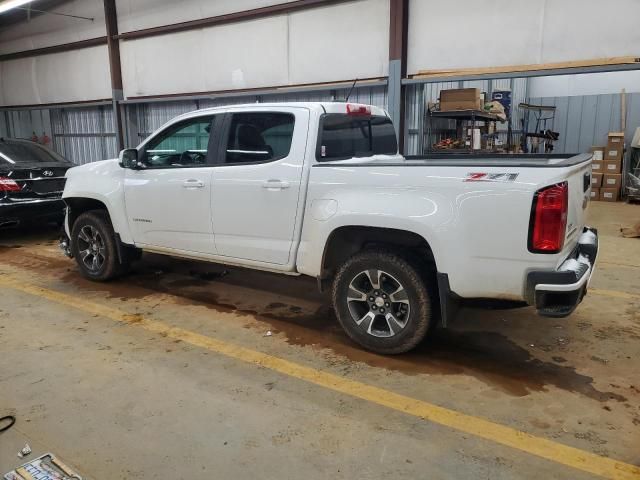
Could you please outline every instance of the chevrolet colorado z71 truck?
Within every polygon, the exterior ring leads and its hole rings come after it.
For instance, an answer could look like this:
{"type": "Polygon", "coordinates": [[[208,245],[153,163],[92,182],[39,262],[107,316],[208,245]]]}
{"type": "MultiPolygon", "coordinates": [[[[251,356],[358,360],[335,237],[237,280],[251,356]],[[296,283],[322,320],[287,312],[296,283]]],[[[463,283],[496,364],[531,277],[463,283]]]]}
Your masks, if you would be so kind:
{"type": "Polygon", "coordinates": [[[393,125],[384,109],[360,104],[315,103],[256,104],[199,110],[174,118],[134,149],[122,150],[120,158],[70,168],[63,196],[67,206],[63,247],[76,261],[83,276],[102,282],[120,275],[143,251],[282,273],[316,277],[321,287],[330,287],[337,318],[348,335],[366,349],[385,354],[403,353],[415,347],[439,319],[445,324],[455,306],[469,298],[533,305],[541,315],[567,317],[582,300],[594,267],[598,245],[597,232],[583,225],[590,194],[591,155],[457,155],[404,158],[399,154],[393,125]]]}

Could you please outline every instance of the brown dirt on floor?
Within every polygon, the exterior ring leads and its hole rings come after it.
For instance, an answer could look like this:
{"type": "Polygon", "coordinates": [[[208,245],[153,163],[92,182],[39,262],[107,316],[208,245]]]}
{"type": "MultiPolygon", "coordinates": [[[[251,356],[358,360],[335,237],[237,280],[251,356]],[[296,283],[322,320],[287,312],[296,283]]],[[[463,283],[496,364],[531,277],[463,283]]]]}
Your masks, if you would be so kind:
{"type": "MultiPolygon", "coordinates": [[[[494,331],[460,331],[455,328],[435,331],[432,337],[415,351],[398,357],[381,356],[364,351],[352,343],[342,331],[326,297],[316,292],[314,282],[303,279],[174,259],[155,255],[145,255],[129,275],[116,281],[100,284],[86,280],[79,275],[74,262],[51,250],[52,241],[37,243],[30,243],[20,248],[9,246],[0,247],[0,262],[57,278],[73,286],[78,291],[124,301],[136,299],[151,299],[159,294],[169,294],[172,302],[192,305],[197,304],[215,311],[237,313],[246,317],[245,326],[263,331],[268,329],[286,336],[287,343],[327,350],[337,356],[376,367],[412,375],[422,374],[439,375],[468,375],[511,395],[521,396],[553,386],[603,402],[611,401],[626,402],[626,397],[620,393],[595,389],[592,377],[579,373],[562,356],[555,356],[549,361],[540,359],[502,333],[494,331]]],[[[596,338],[630,334],[608,325],[595,332],[596,338]]]]}

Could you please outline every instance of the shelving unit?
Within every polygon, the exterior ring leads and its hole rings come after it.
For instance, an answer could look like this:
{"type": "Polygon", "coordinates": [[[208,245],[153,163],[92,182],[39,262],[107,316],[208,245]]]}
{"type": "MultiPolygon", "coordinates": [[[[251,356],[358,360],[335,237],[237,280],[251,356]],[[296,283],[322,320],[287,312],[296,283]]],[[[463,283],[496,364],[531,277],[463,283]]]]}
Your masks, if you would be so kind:
{"type": "Polygon", "coordinates": [[[446,119],[455,121],[455,128],[453,129],[441,129],[446,132],[451,132],[455,130],[455,137],[461,142],[466,136],[463,131],[467,128],[475,129],[476,128],[485,129],[484,134],[481,130],[481,135],[488,144],[496,137],[496,131],[495,124],[498,120],[498,115],[479,110],[434,111],[427,109],[426,116],[426,120],[427,128],[425,134],[424,144],[426,152],[431,153],[435,152],[470,153],[487,153],[495,150],[495,148],[473,149],[473,139],[470,139],[469,145],[463,148],[434,148],[434,145],[443,139],[438,137],[442,135],[440,131],[434,129],[434,119],[446,119]],[[494,123],[493,133],[489,135],[487,125],[492,122],[494,123]],[[482,126],[478,125],[482,122],[482,126]]]}

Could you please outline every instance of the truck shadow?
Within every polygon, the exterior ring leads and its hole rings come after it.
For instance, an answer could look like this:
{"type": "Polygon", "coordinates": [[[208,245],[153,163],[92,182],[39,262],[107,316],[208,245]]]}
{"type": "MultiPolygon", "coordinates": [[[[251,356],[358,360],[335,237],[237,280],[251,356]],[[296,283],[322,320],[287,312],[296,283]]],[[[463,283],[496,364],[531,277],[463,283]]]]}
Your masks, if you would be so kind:
{"type": "MultiPolygon", "coordinates": [[[[503,320],[506,316],[516,323],[525,322],[551,336],[550,321],[541,320],[532,309],[499,311],[463,309],[458,316],[458,321],[449,329],[435,329],[431,337],[414,351],[400,356],[383,356],[364,351],[349,339],[338,324],[327,294],[319,293],[314,279],[290,277],[237,268],[230,268],[151,255],[146,255],[129,276],[118,283],[124,287],[120,298],[126,299],[137,293],[131,291],[132,284],[143,288],[140,295],[149,290],[172,294],[191,304],[196,303],[216,311],[234,312],[251,316],[260,322],[259,328],[283,334],[289,344],[329,351],[352,361],[361,362],[373,367],[396,371],[411,375],[468,375],[511,395],[523,396],[535,391],[544,391],[550,385],[603,402],[611,400],[626,401],[624,397],[615,393],[598,391],[593,385],[593,378],[579,373],[561,357],[554,357],[559,361],[549,361],[538,358],[529,350],[508,336],[509,330],[503,320]]],[[[553,343],[555,339],[548,338],[548,343],[553,343]]]]}
{"type": "MultiPolygon", "coordinates": [[[[627,400],[619,394],[597,390],[593,384],[593,378],[579,373],[563,357],[553,356],[553,361],[542,359],[551,355],[525,346],[521,332],[525,330],[550,344],[554,342],[550,321],[538,318],[531,309],[493,311],[461,309],[458,322],[446,329],[435,329],[430,338],[412,352],[397,356],[381,356],[362,350],[344,334],[335,317],[327,295],[318,293],[314,279],[286,276],[146,254],[127,277],[104,284],[91,283],[80,276],[73,262],[60,256],[34,254],[31,246],[20,248],[3,241],[4,247],[0,247],[0,262],[34,270],[44,270],[75,286],[79,291],[98,292],[106,297],[129,301],[160,293],[169,294],[179,302],[191,305],[199,305],[215,311],[231,312],[250,316],[252,321],[246,323],[246,327],[281,334],[290,345],[306,346],[327,352],[332,355],[378,368],[400,372],[409,375],[467,375],[513,396],[524,396],[551,386],[604,402],[611,400],[622,402],[627,400]]],[[[54,245],[49,235],[37,244],[54,245]]]]}

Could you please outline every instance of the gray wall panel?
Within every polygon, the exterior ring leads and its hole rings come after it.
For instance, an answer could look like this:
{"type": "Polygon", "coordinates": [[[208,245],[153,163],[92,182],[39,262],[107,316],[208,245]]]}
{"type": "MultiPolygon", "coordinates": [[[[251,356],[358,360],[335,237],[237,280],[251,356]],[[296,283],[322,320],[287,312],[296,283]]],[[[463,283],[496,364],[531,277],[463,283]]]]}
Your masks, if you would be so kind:
{"type": "Polygon", "coordinates": [[[597,95],[597,108],[592,142],[592,146],[604,145],[606,141],[606,136],[609,131],[610,122],[611,118],[610,119],[611,104],[613,97],[612,95],[597,95]]]}
{"type": "Polygon", "coordinates": [[[82,108],[64,108],[51,110],[52,145],[55,150],[76,164],[83,164],[117,157],[117,150],[113,118],[113,111],[111,106],[97,106],[82,108]]]}
{"type": "MultiPolygon", "coordinates": [[[[579,138],[582,119],[582,111],[583,97],[569,97],[569,103],[566,130],[566,139],[565,150],[569,152],[579,152],[579,138]]],[[[554,100],[549,98],[550,99],[542,99],[546,103],[554,100]]]]}
{"type": "Polygon", "coordinates": [[[554,103],[556,107],[556,115],[554,123],[554,131],[560,132],[559,142],[555,145],[556,152],[563,152],[567,151],[566,144],[567,146],[567,138],[566,134],[567,128],[569,105],[569,97],[561,97],[555,99],[554,103]]]}
{"type": "Polygon", "coordinates": [[[627,126],[626,130],[628,143],[633,139],[633,134],[635,133],[635,129],[640,126],[640,94],[635,94],[629,95],[628,93],[627,98],[627,117],[626,122],[627,126]]]}
{"type": "Polygon", "coordinates": [[[578,147],[578,152],[587,152],[591,146],[594,136],[596,122],[597,104],[597,97],[593,96],[583,97],[581,123],[579,134],[578,147]]]}
{"type": "MultiPolygon", "coordinates": [[[[563,153],[588,152],[591,146],[602,146],[606,144],[608,132],[621,131],[621,94],[605,94],[601,95],[594,95],[563,97],[532,98],[528,101],[533,104],[542,104],[555,105],[557,109],[553,129],[560,133],[560,139],[555,144],[555,152],[563,153]]],[[[636,128],[640,127],[640,93],[627,93],[626,98],[626,120],[625,141],[628,146],[634,135],[636,128]]]]}

